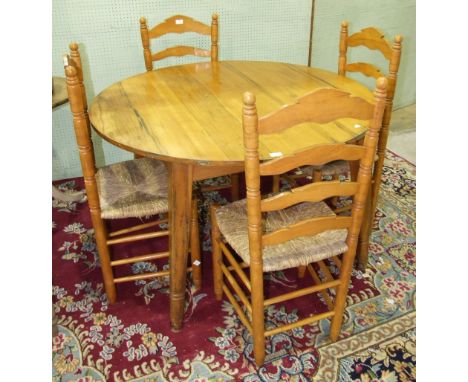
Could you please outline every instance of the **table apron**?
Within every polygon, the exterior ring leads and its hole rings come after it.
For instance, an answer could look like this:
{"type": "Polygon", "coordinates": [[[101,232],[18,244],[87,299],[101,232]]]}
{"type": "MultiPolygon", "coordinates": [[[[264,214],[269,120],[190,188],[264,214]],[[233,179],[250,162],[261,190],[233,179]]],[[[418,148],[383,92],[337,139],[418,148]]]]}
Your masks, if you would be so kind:
{"type": "Polygon", "coordinates": [[[221,176],[244,172],[245,166],[244,168],[244,163],[237,165],[215,166],[195,164],[193,166],[193,180],[196,181],[208,179],[221,176]]]}

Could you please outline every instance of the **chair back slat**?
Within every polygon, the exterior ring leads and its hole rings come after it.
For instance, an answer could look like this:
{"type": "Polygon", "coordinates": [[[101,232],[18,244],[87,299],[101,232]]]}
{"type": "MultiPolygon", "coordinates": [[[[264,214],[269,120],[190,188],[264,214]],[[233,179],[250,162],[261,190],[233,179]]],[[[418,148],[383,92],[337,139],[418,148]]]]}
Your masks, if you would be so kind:
{"type": "Polygon", "coordinates": [[[142,17],[140,20],[140,30],[146,70],[149,71],[153,70],[153,62],[162,60],[171,57],[177,57],[190,55],[198,57],[211,57],[211,61],[218,61],[218,15],[213,13],[211,25],[205,24],[187,16],[181,15],[176,15],[169,18],[149,30],[146,18],[142,17]],[[171,33],[181,34],[191,32],[203,35],[210,35],[211,39],[211,46],[210,50],[193,47],[181,46],[170,47],[166,49],[153,54],[151,51],[150,40],[171,33]]]}
{"type": "Polygon", "coordinates": [[[192,32],[204,35],[211,35],[211,27],[190,17],[182,15],[176,15],[167,19],[163,22],[159,24],[152,28],[149,32],[149,38],[157,38],[169,33],[175,33],[180,34],[190,32],[192,32]]]}
{"type": "Polygon", "coordinates": [[[386,40],[384,35],[381,31],[374,27],[370,27],[361,30],[361,31],[353,34],[347,38],[347,45],[353,47],[364,46],[372,50],[377,50],[381,52],[387,60],[390,60],[392,56],[392,46],[388,40],[386,40]]]}
{"type": "Polygon", "coordinates": [[[259,119],[258,123],[259,127],[258,129],[260,134],[266,134],[277,133],[298,124],[305,122],[317,123],[322,124],[334,121],[341,118],[352,118],[366,120],[371,119],[374,106],[370,103],[363,99],[358,97],[352,97],[349,93],[331,88],[326,88],[311,92],[300,98],[293,104],[285,106],[259,119]]]}
{"type": "Polygon", "coordinates": [[[387,100],[393,100],[396,83],[396,74],[398,70],[400,61],[402,37],[399,35],[395,36],[393,44],[386,40],[384,34],[378,29],[374,27],[365,28],[358,32],[348,36],[348,22],[344,20],[341,25],[339,51],[338,74],[345,76],[347,71],[355,72],[359,72],[366,76],[373,77],[377,79],[383,75],[387,76],[388,81],[387,96],[387,100]],[[372,64],[359,62],[355,63],[347,63],[347,55],[348,47],[356,47],[359,46],[366,46],[368,49],[380,51],[389,63],[387,74],[382,74],[381,69],[372,64]]]}
{"type": "Polygon", "coordinates": [[[368,77],[372,77],[376,79],[383,76],[381,69],[371,64],[359,62],[355,63],[347,64],[345,68],[347,72],[359,72],[368,77]]]}
{"type": "Polygon", "coordinates": [[[356,182],[347,182],[331,181],[324,184],[316,183],[312,183],[302,186],[294,188],[290,191],[283,192],[265,199],[261,200],[261,211],[265,212],[283,209],[302,202],[318,202],[331,197],[338,196],[352,196],[356,194],[359,188],[359,184],[356,182]]]}
{"type": "Polygon", "coordinates": [[[191,55],[199,57],[210,57],[211,53],[210,51],[202,49],[186,46],[174,46],[176,47],[171,47],[164,50],[156,53],[152,55],[152,61],[158,61],[170,57],[191,55]]]}
{"type": "Polygon", "coordinates": [[[70,46],[70,55],[64,55],[64,66],[70,107],[73,117],[73,122],[76,140],[79,152],[80,159],[89,206],[91,211],[100,215],[100,207],[98,191],[95,176],[96,170],[94,150],[91,135],[90,123],[87,108],[87,101],[85,89],[82,79],[82,65],[77,43],[72,43],[70,46]]]}
{"type": "Polygon", "coordinates": [[[310,236],[318,234],[325,231],[341,229],[348,229],[351,227],[353,218],[349,216],[332,216],[328,217],[321,217],[304,220],[284,228],[282,228],[270,233],[264,234],[262,238],[262,245],[265,246],[278,244],[303,236],[310,236]]]}
{"type": "Polygon", "coordinates": [[[365,154],[366,150],[363,146],[348,144],[339,143],[335,144],[326,144],[315,146],[285,157],[275,159],[265,162],[260,165],[260,175],[265,176],[282,174],[295,168],[301,167],[305,165],[318,166],[334,161],[339,160],[354,161],[362,159],[365,154]]]}

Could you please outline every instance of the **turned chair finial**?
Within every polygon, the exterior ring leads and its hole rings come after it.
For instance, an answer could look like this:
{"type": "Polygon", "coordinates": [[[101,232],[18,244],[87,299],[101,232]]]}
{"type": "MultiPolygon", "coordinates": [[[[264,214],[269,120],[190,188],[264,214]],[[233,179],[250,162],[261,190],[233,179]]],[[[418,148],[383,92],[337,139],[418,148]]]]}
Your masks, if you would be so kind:
{"type": "Polygon", "coordinates": [[[255,104],[256,100],[256,98],[254,94],[250,92],[245,92],[243,95],[243,101],[245,105],[251,106],[255,104]]]}
{"type": "Polygon", "coordinates": [[[76,68],[70,65],[68,65],[65,67],[65,71],[67,78],[70,77],[75,77],[77,76],[77,72],[76,68]]]}
{"type": "Polygon", "coordinates": [[[376,87],[380,90],[384,90],[386,89],[388,85],[388,81],[386,77],[379,77],[376,82],[376,87]]]}

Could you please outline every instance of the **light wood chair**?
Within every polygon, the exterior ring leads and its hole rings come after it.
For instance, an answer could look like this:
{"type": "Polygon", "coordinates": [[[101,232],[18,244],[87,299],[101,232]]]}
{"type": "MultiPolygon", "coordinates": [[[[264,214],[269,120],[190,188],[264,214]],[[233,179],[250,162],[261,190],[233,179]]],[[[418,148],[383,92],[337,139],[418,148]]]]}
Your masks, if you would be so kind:
{"type": "MultiPolygon", "coordinates": [[[[162,60],[170,57],[191,55],[198,57],[210,57],[212,62],[218,61],[218,15],[213,13],[211,25],[207,25],[187,16],[181,15],[176,15],[171,17],[149,29],[145,17],[140,18],[140,28],[146,71],[153,71],[153,62],[162,60]],[[183,34],[181,33],[193,32],[198,34],[211,36],[211,48],[209,50],[182,45],[171,47],[155,53],[152,53],[150,45],[151,40],[159,38],[170,33],[183,34]]],[[[239,200],[239,174],[232,174],[230,184],[208,185],[204,185],[201,189],[202,192],[219,190],[229,188],[231,189],[231,195],[233,200],[239,200]]]]}
{"type": "Polygon", "coordinates": [[[200,22],[192,18],[182,15],[176,15],[171,17],[149,29],[145,17],[140,18],[140,28],[146,71],[153,71],[153,62],[162,60],[170,57],[191,55],[198,57],[211,57],[211,61],[218,61],[218,15],[213,13],[211,26],[200,22]],[[171,47],[153,54],[150,45],[150,41],[170,33],[181,34],[191,32],[203,35],[207,35],[211,36],[211,49],[209,50],[182,45],[171,47]]]}
{"type": "MultiPolygon", "coordinates": [[[[341,24],[339,51],[338,74],[344,76],[351,72],[357,72],[369,77],[378,78],[386,75],[388,86],[383,121],[378,143],[376,156],[372,174],[372,184],[368,209],[366,213],[368,224],[364,224],[359,245],[359,267],[363,270],[367,267],[369,238],[371,231],[373,217],[375,214],[381,181],[382,171],[388,138],[394,98],[400,61],[403,36],[398,35],[394,37],[393,44],[386,40],[384,33],[374,27],[367,28],[348,36],[348,22],[344,20],[341,24]],[[358,62],[348,63],[347,58],[348,48],[363,46],[369,49],[379,51],[388,62],[388,74],[383,74],[380,68],[370,63],[358,62]]],[[[307,176],[315,182],[322,180],[324,176],[331,176],[335,181],[341,175],[349,175],[355,180],[357,169],[355,164],[344,161],[339,161],[322,166],[314,167],[309,166],[300,170],[300,174],[291,176],[292,179],[307,176]]],[[[337,203],[335,198],[333,204],[337,203]]]]}
{"type": "MultiPolygon", "coordinates": [[[[148,261],[169,257],[169,251],[152,253],[116,260],[111,259],[110,247],[123,243],[168,236],[169,230],[135,233],[167,222],[168,204],[168,178],[166,166],[163,162],[146,158],[142,158],[114,164],[96,169],[94,151],[91,136],[91,128],[87,111],[87,100],[83,81],[82,64],[77,44],[73,42],[70,46],[70,54],[64,56],[64,65],[70,106],[73,117],[73,121],[88,201],[102,272],[105,289],[109,302],[114,303],[117,297],[115,284],[156,277],[169,276],[169,270],[119,277],[114,276],[113,267],[143,261],[148,261]],[[147,216],[162,214],[163,219],[111,232],[107,230],[105,220],[147,216]]],[[[192,206],[191,243],[190,248],[192,265],[189,269],[192,273],[194,283],[197,288],[201,288],[200,248],[198,226],[198,215],[196,201],[192,206]]]]}
{"type": "Polygon", "coordinates": [[[216,299],[221,300],[224,292],[253,338],[255,362],[260,366],[265,360],[265,337],[327,318],[332,318],[330,337],[332,341],[337,340],[340,332],[348,288],[367,196],[370,185],[371,170],[384,111],[387,80],[380,77],[375,90],[375,106],[362,99],[336,89],[321,89],[299,98],[295,104],[288,105],[262,118],[258,118],[254,94],[244,93],[243,118],[247,198],[221,207],[214,206],[211,211],[212,227],[214,290],[216,299]],[[338,144],[317,145],[292,155],[259,163],[259,134],[279,133],[302,122],[328,123],[340,118],[352,118],[369,121],[370,125],[364,145],[338,144]],[[260,180],[262,176],[278,175],[304,165],[321,165],[336,160],[360,161],[360,166],[356,181],[343,182],[337,181],[312,183],[261,199],[260,180]],[[265,328],[264,317],[264,307],[316,292],[322,293],[330,311],[300,320],[294,323],[274,328],[265,328]],[[293,268],[305,265],[316,285],[266,299],[263,289],[263,272],[293,268]],[[353,196],[352,216],[336,216],[323,200],[333,196],[353,196]],[[335,279],[328,269],[325,259],[331,259],[340,269],[340,277],[335,279]],[[325,281],[321,280],[311,263],[317,263],[325,276],[325,281]],[[238,264],[227,244],[239,255],[243,262],[238,264]],[[333,302],[327,289],[336,289],[336,297],[333,302]],[[245,288],[241,287],[232,272],[237,274],[245,288]],[[232,287],[239,299],[235,298],[228,285],[232,287]],[[250,277],[243,271],[244,267],[249,269],[250,277]],[[247,313],[242,309],[238,300],[244,304],[247,313]],[[248,290],[251,295],[250,301],[244,290],[248,290]],[[228,261],[226,266],[223,260],[224,256],[228,261]],[[223,276],[230,282],[225,283],[223,276]]]}

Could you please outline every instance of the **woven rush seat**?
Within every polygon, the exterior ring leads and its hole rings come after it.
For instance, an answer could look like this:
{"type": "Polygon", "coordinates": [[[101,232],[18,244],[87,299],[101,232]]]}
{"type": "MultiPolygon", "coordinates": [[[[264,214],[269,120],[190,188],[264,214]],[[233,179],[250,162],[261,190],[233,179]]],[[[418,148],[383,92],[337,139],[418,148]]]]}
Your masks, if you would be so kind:
{"type": "MultiPolygon", "coordinates": [[[[313,236],[305,236],[296,238],[283,243],[263,247],[263,270],[266,272],[285,269],[304,265],[338,255],[347,251],[348,247],[345,242],[347,235],[347,229],[329,230],[313,236]]],[[[248,234],[248,224],[246,198],[216,209],[216,217],[220,231],[227,241],[246,263],[250,265],[250,258],[248,234]]],[[[306,202],[278,211],[266,212],[264,220],[264,226],[265,234],[308,218],[324,216],[334,216],[333,211],[323,202],[313,203],[306,202]]]]}
{"type": "MultiPolygon", "coordinates": [[[[322,171],[322,176],[329,176],[338,175],[347,176],[350,172],[350,166],[348,161],[341,160],[337,160],[326,164],[321,166],[306,166],[299,169],[296,171],[296,175],[313,176],[314,170],[315,169],[322,171]]],[[[376,153],[374,161],[378,161],[378,156],[376,153]]]]}
{"type": "Polygon", "coordinates": [[[306,176],[313,176],[314,169],[320,170],[322,172],[322,176],[326,176],[341,175],[345,176],[350,173],[350,169],[349,162],[341,160],[331,162],[325,165],[321,166],[307,166],[300,169],[297,173],[306,176]]]}
{"type": "Polygon", "coordinates": [[[101,211],[101,217],[105,219],[112,219],[134,217],[140,217],[168,212],[168,200],[167,196],[168,178],[167,170],[163,162],[147,158],[140,158],[106,166],[99,169],[96,174],[96,178],[100,201],[101,211]]]}

